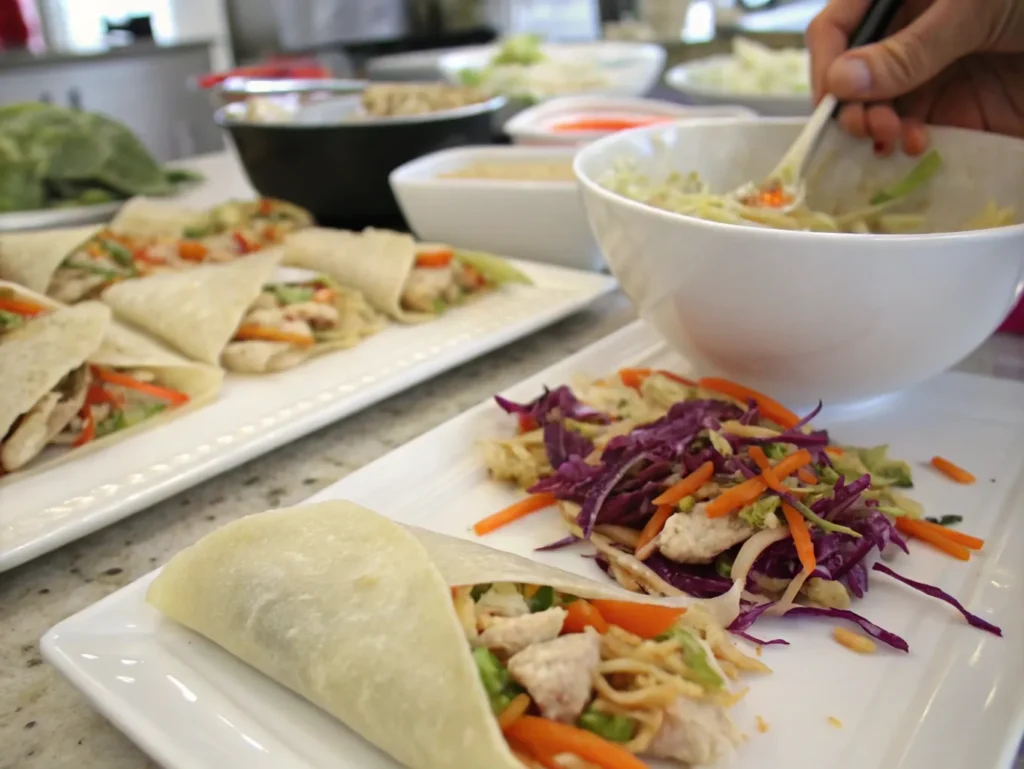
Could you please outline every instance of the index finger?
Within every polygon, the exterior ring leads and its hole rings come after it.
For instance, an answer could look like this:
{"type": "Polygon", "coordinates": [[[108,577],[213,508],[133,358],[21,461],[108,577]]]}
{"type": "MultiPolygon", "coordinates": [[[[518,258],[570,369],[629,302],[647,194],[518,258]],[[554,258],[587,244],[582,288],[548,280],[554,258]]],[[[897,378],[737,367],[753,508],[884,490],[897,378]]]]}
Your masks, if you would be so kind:
{"type": "Polygon", "coordinates": [[[871,0],[831,0],[826,6],[811,22],[806,33],[806,42],[810,57],[812,89],[816,103],[822,97],[826,73],[832,62],[847,50],[849,38],[866,13],[871,0]]]}

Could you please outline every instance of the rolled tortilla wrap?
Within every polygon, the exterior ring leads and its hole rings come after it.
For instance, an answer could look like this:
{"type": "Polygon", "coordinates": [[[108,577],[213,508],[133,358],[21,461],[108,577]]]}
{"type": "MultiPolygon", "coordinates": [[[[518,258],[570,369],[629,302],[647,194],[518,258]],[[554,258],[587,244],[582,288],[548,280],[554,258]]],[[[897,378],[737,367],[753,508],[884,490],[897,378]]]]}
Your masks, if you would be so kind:
{"type": "Polygon", "coordinates": [[[45,294],[57,270],[66,258],[98,233],[102,228],[98,226],[75,227],[14,233],[0,235],[0,278],[20,284],[38,293],[45,294]]]}
{"type": "MultiPolygon", "coordinates": [[[[187,402],[76,447],[64,446],[41,455],[25,467],[0,479],[0,483],[21,478],[110,445],[141,431],[178,417],[215,399],[223,382],[223,373],[220,369],[187,360],[171,352],[154,341],[112,320],[110,310],[99,302],[87,302],[67,308],[44,296],[0,281],[0,292],[13,290],[17,299],[48,310],[22,327],[35,329],[37,346],[29,362],[39,365],[41,357],[61,346],[49,344],[49,340],[35,325],[37,319],[47,318],[41,328],[64,325],[70,329],[70,334],[83,339],[89,334],[89,340],[81,346],[91,348],[84,362],[116,372],[146,373],[157,386],[169,388],[188,397],[187,402]],[[101,326],[104,330],[97,345],[95,334],[101,326]]],[[[59,375],[53,373],[46,381],[57,380],[48,386],[35,388],[37,393],[29,408],[54,387],[66,374],[82,365],[77,356],[69,356],[59,375]]],[[[15,421],[4,410],[5,400],[0,407],[0,440],[15,421]]],[[[17,372],[16,366],[7,367],[11,354],[0,349],[0,363],[5,371],[17,372]]],[[[0,348],[7,342],[18,343],[20,337],[7,334],[0,338],[0,348]]],[[[6,378],[0,373],[0,387],[6,392],[6,378]]],[[[28,411],[23,408],[14,418],[28,411]]],[[[72,340],[67,345],[80,343],[72,340]]]]}
{"type": "Polygon", "coordinates": [[[110,223],[109,228],[115,232],[142,238],[182,238],[187,228],[203,216],[200,212],[173,202],[143,197],[136,197],[127,201],[110,223]]]}
{"type": "Polygon", "coordinates": [[[249,307],[255,300],[278,265],[280,254],[270,250],[228,263],[204,265],[188,271],[159,274],[113,285],[105,290],[101,298],[124,321],[151,334],[191,358],[213,365],[218,365],[221,353],[232,337],[249,307]]]}
{"type": "Polygon", "coordinates": [[[397,524],[352,502],[331,501],[251,516],[225,526],[173,558],[151,584],[146,599],[162,613],[210,639],[256,669],[321,707],[404,765],[417,769],[521,769],[522,764],[512,755],[498,727],[452,601],[451,588],[505,581],[547,586],[578,596],[665,605],[683,605],[679,599],[656,599],[640,596],[465,540],[397,524]]]}
{"type": "Polygon", "coordinates": [[[436,314],[409,312],[401,307],[401,298],[406,281],[416,264],[417,248],[415,240],[408,234],[369,228],[360,233],[348,231],[313,227],[293,233],[286,237],[284,263],[326,274],[341,284],[359,290],[375,308],[398,321],[408,323],[422,322],[436,318],[436,314]]]}

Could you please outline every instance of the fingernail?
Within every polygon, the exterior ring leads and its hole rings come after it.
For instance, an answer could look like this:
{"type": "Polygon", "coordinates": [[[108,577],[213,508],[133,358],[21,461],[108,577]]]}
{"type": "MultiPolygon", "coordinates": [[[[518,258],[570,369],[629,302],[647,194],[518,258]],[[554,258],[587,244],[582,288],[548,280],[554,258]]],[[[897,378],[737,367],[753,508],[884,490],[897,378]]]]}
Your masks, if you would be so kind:
{"type": "Polygon", "coordinates": [[[873,148],[875,154],[881,154],[885,151],[886,146],[884,142],[876,141],[873,148]]]}
{"type": "Polygon", "coordinates": [[[857,58],[840,59],[834,63],[829,73],[829,79],[833,90],[839,95],[847,98],[860,95],[865,95],[870,91],[872,84],[872,78],[870,69],[862,59],[857,58]]]}

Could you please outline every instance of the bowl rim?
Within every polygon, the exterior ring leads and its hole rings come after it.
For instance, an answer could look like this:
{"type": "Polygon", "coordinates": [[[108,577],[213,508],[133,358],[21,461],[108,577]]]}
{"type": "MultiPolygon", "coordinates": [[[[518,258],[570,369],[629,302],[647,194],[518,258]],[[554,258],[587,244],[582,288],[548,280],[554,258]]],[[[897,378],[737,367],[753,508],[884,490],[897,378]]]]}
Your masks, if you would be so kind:
{"type": "Polygon", "coordinates": [[[707,69],[734,58],[731,54],[716,54],[700,59],[676,64],[666,70],[663,76],[664,84],[680,93],[723,99],[728,99],[738,102],[775,104],[794,103],[798,102],[802,105],[811,101],[812,93],[774,93],[744,92],[711,87],[689,81],[688,74],[696,70],[707,69]]]}
{"type": "MultiPolygon", "coordinates": [[[[680,121],[636,128],[618,132],[581,146],[573,161],[574,174],[582,192],[602,199],[613,206],[624,207],[643,215],[655,217],[669,223],[685,223],[689,226],[745,233],[743,237],[772,239],[837,241],[842,240],[879,241],[898,243],[974,240],[981,234],[990,239],[1002,240],[1024,235],[1024,221],[1003,227],[949,232],[892,234],[886,233],[857,233],[790,230],[718,222],[669,211],[639,202],[607,189],[584,172],[583,168],[593,156],[605,153],[619,142],[624,144],[629,138],[669,130],[690,130],[707,126],[753,123],[784,124],[796,127],[802,126],[806,121],[798,117],[761,117],[752,119],[723,119],[709,118],[700,120],[680,121]]],[[[942,126],[933,126],[928,130],[956,134],[980,133],[967,129],[942,126]]],[[[1021,143],[1023,140],[997,134],[988,134],[996,140],[1021,143]]]]}
{"type": "Polygon", "coordinates": [[[426,174],[433,166],[460,155],[486,155],[516,157],[525,160],[530,156],[573,159],[577,153],[574,146],[534,146],[528,147],[513,145],[465,145],[441,149],[408,161],[390,172],[389,183],[410,188],[453,189],[491,194],[497,191],[510,191],[514,193],[539,192],[578,195],[578,186],[576,180],[560,181],[459,178],[440,177],[426,174]]]}
{"type": "Polygon", "coordinates": [[[235,118],[230,113],[238,109],[239,102],[223,105],[214,112],[214,122],[222,128],[229,129],[238,127],[288,131],[296,131],[349,128],[358,130],[394,126],[406,126],[442,122],[497,112],[508,103],[507,96],[497,95],[482,101],[453,108],[415,115],[404,115],[389,117],[371,117],[360,120],[307,123],[281,122],[261,122],[235,118]]]}

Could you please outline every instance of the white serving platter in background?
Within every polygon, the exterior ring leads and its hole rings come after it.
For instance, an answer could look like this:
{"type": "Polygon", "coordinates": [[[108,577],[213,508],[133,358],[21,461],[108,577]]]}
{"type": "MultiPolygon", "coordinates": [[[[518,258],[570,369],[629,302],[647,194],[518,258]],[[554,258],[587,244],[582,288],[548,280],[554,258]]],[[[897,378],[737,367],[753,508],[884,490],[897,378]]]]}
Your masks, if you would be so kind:
{"type": "MultiPolygon", "coordinates": [[[[1003,769],[1011,765],[1024,727],[1024,557],[1024,384],[955,373],[944,375],[872,411],[824,412],[816,423],[831,430],[838,441],[867,445],[886,442],[915,468],[916,496],[932,515],[963,513],[966,528],[988,540],[983,552],[964,565],[912,542],[912,555],[895,560],[894,569],[944,588],[1005,631],[1003,639],[972,629],[944,604],[926,598],[872,572],[871,591],[854,609],[909,641],[909,655],[881,647],[875,655],[856,655],[830,639],[831,621],[775,620],[754,625],[757,636],[784,636],[792,646],[764,648],[762,659],[774,669],[773,675],[748,680],[750,692],[733,714],[750,739],[739,749],[733,769],[1003,769]],[[951,454],[979,475],[975,486],[958,486],[930,471],[924,463],[935,453],[951,454]],[[754,729],[757,715],[770,725],[766,734],[754,729]]],[[[321,711],[198,636],[164,620],[143,601],[151,574],[54,627],[42,640],[42,653],[110,720],[167,769],[395,769],[398,765],[321,711]]],[[[343,479],[315,497],[352,499],[401,521],[468,538],[472,522],[522,495],[489,480],[474,446],[478,439],[512,432],[511,419],[488,401],[343,479]]],[[[688,373],[685,365],[639,322],[503,393],[521,401],[581,374],[600,376],[623,366],[654,366],[688,373]]],[[[485,543],[592,576],[600,574],[581,546],[546,554],[532,549],[564,535],[554,512],[547,510],[490,535],[485,543]]]]}
{"type": "Polygon", "coordinates": [[[393,325],[354,348],[323,356],[289,371],[260,377],[228,376],[218,401],[161,426],[74,461],[0,486],[0,573],[112,523],[198,483],[486,353],[506,345],[574,313],[615,288],[615,281],[608,276],[511,260],[534,280],[534,286],[514,285],[448,313],[436,321],[412,326],[393,325]]]}

